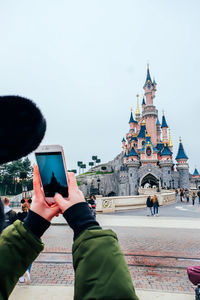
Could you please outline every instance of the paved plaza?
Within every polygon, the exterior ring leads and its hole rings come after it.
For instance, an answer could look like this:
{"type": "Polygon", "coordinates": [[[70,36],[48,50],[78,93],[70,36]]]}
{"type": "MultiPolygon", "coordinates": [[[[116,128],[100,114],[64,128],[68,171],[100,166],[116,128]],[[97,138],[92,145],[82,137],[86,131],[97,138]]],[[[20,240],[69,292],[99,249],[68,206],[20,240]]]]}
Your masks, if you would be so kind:
{"type": "MultiPolygon", "coordinates": [[[[173,299],[173,297],[164,298],[172,292],[174,296],[185,294],[184,298],[180,299],[193,299],[194,287],[189,281],[186,272],[187,265],[200,265],[200,252],[199,248],[200,232],[200,223],[198,219],[200,208],[198,203],[194,207],[189,204],[177,202],[175,204],[160,208],[160,213],[159,217],[146,217],[146,209],[139,209],[134,211],[120,212],[113,214],[98,214],[97,218],[103,228],[111,228],[117,233],[120,245],[124,254],[136,289],[141,295],[141,300],[146,298],[148,293],[152,295],[152,299],[160,299],[156,293],[163,293],[162,299],[173,299]]],[[[44,235],[43,240],[45,247],[44,251],[40,255],[33,264],[31,274],[32,280],[31,287],[26,287],[22,284],[18,285],[13,294],[19,292],[21,288],[28,289],[38,286],[42,287],[49,286],[57,288],[67,287],[71,296],[73,293],[74,275],[72,264],[71,248],[73,239],[72,230],[57,219],[44,235]]],[[[177,296],[174,299],[180,298],[177,296]]],[[[54,299],[52,294],[52,298],[48,299],[54,299]]]]}

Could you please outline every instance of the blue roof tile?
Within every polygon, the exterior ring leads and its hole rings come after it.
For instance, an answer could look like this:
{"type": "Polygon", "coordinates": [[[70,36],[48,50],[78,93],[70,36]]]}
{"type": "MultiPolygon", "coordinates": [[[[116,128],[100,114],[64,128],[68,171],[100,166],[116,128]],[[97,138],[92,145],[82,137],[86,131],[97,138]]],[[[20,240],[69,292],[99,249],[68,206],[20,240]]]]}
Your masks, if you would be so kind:
{"type": "Polygon", "coordinates": [[[123,137],[122,142],[126,142],[124,138],[123,137]]]}
{"type": "Polygon", "coordinates": [[[161,128],[168,128],[168,126],[166,122],[165,116],[163,114],[162,119],[162,123],[161,128]]]}
{"type": "Polygon", "coordinates": [[[144,86],[145,88],[146,86],[146,85],[150,84],[148,83],[152,84],[152,82],[150,74],[149,67],[147,69],[147,75],[146,80],[144,86]]]}
{"type": "Polygon", "coordinates": [[[128,153],[129,158],[131,156],[138,156],[138,155],[133,147],[132,148],[129,154],[128,153]]]}
{"type": "Polygon", "coordinates": [[[142,105],[146,105],[146,103],[144,97],[143,98],[142,105]]]}
{"type": "Polygon", "coordinates": [[[186,155],[181,141],[179,144],[179,146],[178,153],[176,157],[176,160],[181,159],[188,159],[187,155],[186,155]]]}
{"type": "Polygon", "coordinates": [[[199,176],[199,173],[196,167],[193,174],[193,176],[199,176]]]}
{"type": "Polygon", "coordinates": [[[146,129],[146,125],[145,124],[141,124],[140,131],[137,137],[140,138],[145,138],[146,129]]]}
{"type": "Polygon", "coordinates": [[[160,125],[159,118],[157,117],[156,125],[160,125]]]}
{"type": "Polygon", "coordinates": [[[169,148],[167,143],[162,150],[160,155],[163,156],[171,156],[173,154],[169,148]]]}
{"type": "Polygon", "coordinates": [[[132,112],[131,113],[129,123],[138,123],[136,122],[138,121],[134,120],[132,112]]]}

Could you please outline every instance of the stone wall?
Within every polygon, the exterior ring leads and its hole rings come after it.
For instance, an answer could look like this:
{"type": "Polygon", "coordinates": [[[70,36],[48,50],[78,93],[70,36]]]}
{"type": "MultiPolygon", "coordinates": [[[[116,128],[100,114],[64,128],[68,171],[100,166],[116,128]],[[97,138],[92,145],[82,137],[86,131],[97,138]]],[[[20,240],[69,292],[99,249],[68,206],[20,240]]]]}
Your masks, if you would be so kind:
{"type": "MultiPolygon", "coordinates": [[[[146,207],[146,202],[147,196],[145,195],[140,195],[136,196],[129,196],[109,197],[101,197],[101,196],[97,198],[97,212],[107,213],[110,212],[120,211],[139,208],[142,207],[146,207]]],[[[175,192],[169,191],[171,192],[155,193],[158,197],[159,203],[161,205],[165,205],[170,203],[174,203],[176,200],[175,192]]]]}

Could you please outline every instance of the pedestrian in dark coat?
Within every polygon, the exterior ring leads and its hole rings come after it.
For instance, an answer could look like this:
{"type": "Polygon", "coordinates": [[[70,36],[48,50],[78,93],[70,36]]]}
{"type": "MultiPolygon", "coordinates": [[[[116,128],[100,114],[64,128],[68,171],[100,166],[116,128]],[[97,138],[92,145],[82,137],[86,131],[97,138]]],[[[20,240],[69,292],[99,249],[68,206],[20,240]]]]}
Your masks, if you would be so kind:
{"type": "Polygon", "coordinates": [[[154,195],[152,200],[153,202],[154,216],[158,216],[158,213],[159,203],[157,195],[154,195]]]}
{"type": "Polygon", "coordinates": [[[180,189],[180,201],[183,202],[184,193],[183,189],[180,189]]]}
{"type": "Polygon", "coordinates": [[[150,196],[148,196],[146,201],[147,211],[147,215],[148,217],[150,212],[150,215],[153,215],[152,206],[153,208],[153,202],[150,196]]]}
{"type": "Polygon", "coordinates": [[[5,215],[4,214],[4,206],[1,200],[1,197],[0,200],[0,235],[3,229],[5,215]]]}
{"type": "Polygon", "coordinates": [[[196,194],[194,191],[192,194],[192,204],[194,205],[195,204],[196,194]]]}

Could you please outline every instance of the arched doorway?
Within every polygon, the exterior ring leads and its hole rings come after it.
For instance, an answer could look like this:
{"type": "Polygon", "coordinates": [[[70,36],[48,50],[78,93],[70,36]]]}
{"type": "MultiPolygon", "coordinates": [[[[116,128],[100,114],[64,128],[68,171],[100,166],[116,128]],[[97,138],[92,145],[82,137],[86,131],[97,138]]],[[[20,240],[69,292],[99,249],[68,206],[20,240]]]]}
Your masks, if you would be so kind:
{"type": "Polygon", "coordinates": [[[145,176],[143,178],[141,182],[141,187],[144,188],[152,188],[156,186],[158,190],[159,186],[159,180],[153,175],[149,173],[150,174],[148,174],[145,176]]]}

